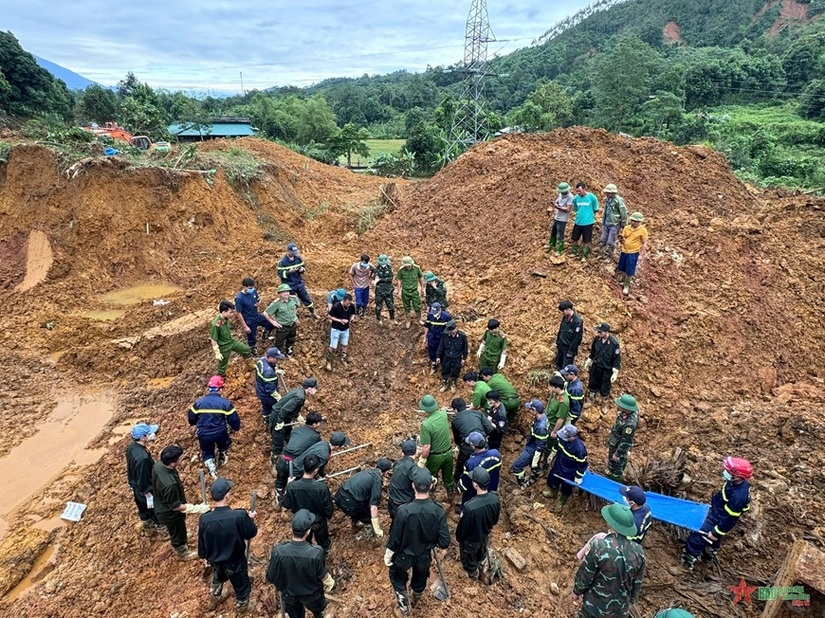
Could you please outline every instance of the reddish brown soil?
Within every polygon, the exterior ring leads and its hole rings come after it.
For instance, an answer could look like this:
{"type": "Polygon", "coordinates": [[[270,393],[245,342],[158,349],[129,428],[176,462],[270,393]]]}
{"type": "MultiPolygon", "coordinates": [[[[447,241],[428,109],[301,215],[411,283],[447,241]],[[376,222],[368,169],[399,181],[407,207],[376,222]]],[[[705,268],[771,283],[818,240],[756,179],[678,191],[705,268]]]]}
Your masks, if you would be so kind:
{"type": "Polygon", "coordinates": [[[670,43],[683,44],[684,40],[681,35],[681,30],[679,24],[674,21],[668,21],[663,28],[663,35],[665,43],[670,43]]]}
{"type": "MultiPolygon", "coordinates": [[[[205,323],[137,339],[140,334],[234,296],[244,275],[252,274],[268,300],[276,283],[274,267],[286,238],[298,240],[309,264],[308,285],[315,298],[345,282],[343,274],[361,251],[389,253],[397,264],[406,253],[448,280],[454,310],[475,347],[488,317],[497,316],[511,339],[507,373],[525,396],[547,397],[543,386],[528,387],[528,371],[549,366],[561,298],[573,298],[588,328],[605,319],[618,329],[626,359],[615,390],[632,392],[640,401],[643,421],[631,461],[667,459],[676,446],[688,453],[689,497],[706,501],[720,482],[720,459],[731,452],[750,458],[756,467],[753,508],[722,548],[720,567],[687,575],[677,567],[679,545],[664,526],[655,526],[646,543],[649,568],[638,610],[646,616],[674,601],[700,616],[745,616],[726,588],[745,576],[750,583],[770,584],[791,537],[825,538],[820,451],[825,367],[825,294],[823,202],[812,197],[756,193],[734,178],[720,154],[576,128],[541,136],[512,136],[478,146],[428,182],[402,186],[397,209],[360,237],[354,231],[359,209],[377,200],[379,181],[318,164],[258,139],[235,142],[269,163],[248,194],[232,189],[219,173],[213,186],[197,175],[113,166],[94,167],[68,182],[47,150],[29,147],[15,149],[0,177],[0,209],[4,222],[0,245],[16,283],[0,286],[10,325],[0,335],[12,398],[28,397],[11,419],[7,438],[14,444],[36,427],[29,417],[69,388],[111,389],[119,404],[109,429],[129,418],[161,421],[158,447],[178,439],[192,456],[198,451],[184,413],[213,367],[205,323]],[[598,192],[607,182],[616,182],[630,209],[645,212],[651,237],[650,253],[631,297],[624,299],[605,262],[552,264],[542,249],[549,221],[545,210],[561,181],[586,180],[598,192]],[[183,287],[165,306],[133,305],[119,321],[102,323],[75,316],[78,311],[112,308],[98,298],[105,291],[153,280],[183,287]],[[23,295],[12,291],[25,272],[25,233],[34,227],[47,233],[55,258],[46,280],[23,295]],[[175,377],[167,388],[149,389],[149,378],[175,377]],[[47,354],[67,349],[55,364],[47,354]],[[130,348],[110,342],[130,337],[130,348]]],[[[56,531],[60,546],[54,567],[30,592],[4,610],[17,617],[232,615],[230,601],[218,613],[208,612],[201,565],[176,563],[168,544],[141,536],[123,473],[123,439],[77,481],[51,493],[53,499],[82,501],[90,505],[81,523],[56,531]]],[[[303,318],[296,359],[286,364],[289,385],[314,372],[322,387],[308,405],[330,418],[326,431],[340,429],[373,446],[333,462],[332,471],[397,454],[398,439],[418,431],[415,401],[438,383],[426,373],[420,330],[379,328],[372,318],[354,326],[350,367],[321,371],[327,326],[303,318]]],[[[569,599],[576,549],[605,524],[577,498],[559,515],[551,513],[538,485],[522,494],[505,471],[501,492],[506,514],[494,537],[494,548],[514,547],[529,563],[523,574],[505,564],[507,579],[490,589],[466,579],[452,549],[444,567],[454,598],[443,605],[428,596],[422,616],[574,615],[569,599]],[[548,592],[551,581],[560,587],[559,597],[548,592]]],[[[236,505],[242,506],[253,488],[262,492],[255,556],[286,536],[287,516],[271,509],[271,481],[251,375],[237,362],[231,365],[227,392],[244,418],[225,473],[236,482],[236,505]]],[[[379,548],[352,538],[347,522],[335,515],[331,566],[343,603],[332,607],[336,616],[387,616],[394,605],[379,548]]],[[[594,471],[602,470],[613,409],[588,408],[582,427],[594,471]]],[[[275,614],[272,590],[263,582],[264,565],[255,565],[255,616],[275,614]]],[[[32,542],[0,547],[0,561],[27,561],[20,546],[42,547],[43,536],[32,531],[32,542]]],[[[182,471],[190,500],[197,501],[197,461],[182,471]]],[[[42,517],[55,515],[41,491],[29,512],[42,517]]],[[[505,467],[517,456],[521,438],[505,441],[505,467]]],[[[107,446],[106,430],[92,446],[107,446]]]]}

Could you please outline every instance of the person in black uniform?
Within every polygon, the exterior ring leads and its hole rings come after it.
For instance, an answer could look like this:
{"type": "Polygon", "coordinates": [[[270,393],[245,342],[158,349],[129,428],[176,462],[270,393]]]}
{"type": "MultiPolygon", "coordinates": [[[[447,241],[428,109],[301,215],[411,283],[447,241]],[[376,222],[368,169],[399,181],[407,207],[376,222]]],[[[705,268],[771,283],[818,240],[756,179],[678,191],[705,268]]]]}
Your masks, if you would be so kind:
{"type": "Polygon", "coordinates": [[[322,441],[319,430],[323,419],[319,413],[311,412],[306,416],[306,424],[295,428],[284,450],[280,455],[275,465],[276,483],[275,481],[276,500],[280,503],[290,475],[290,464],[312,446],[322,441]]]}
{"type": "Polygon", "coordinates": [[[353,527],[355,527],[360,523],[365,526],[370,525],[375,538],[380,538],[385,534],[381,528],[378,513],[383,483],[383,477],[392,468],[392,463],[387,458],[380,458],[377,462],[375,468],[359,471],[346,481],[336,493],[335,503],[342,512],[351,518],[353,527]]]}
{"type": "Polygon", "coordinates": [[[479,410],[468,408],[464,399],[458,398],[452,400],[451,407],[456,413],[451,424],[455,444],[460,446],[454,471],[454,479],[457,483],[464,472],[464,467],[467,461],[474,453],[473,447],[466,440],[472,432],[476,431],[486,436],[493,431],[493,427],[486,415],[479,410]]]}
{"type": "Polygon", "coordinates": [[[575,358],[582,340],[583,332],[583,319],[575,312],[573,303],[569,300],[564,300],[558,304],[558,308],[562,315],[556,339],[556,345],[557,349],[555,363],[556,370],[560,370],[568,364],[575,364],[575,358]]]}
{"type": "Polygon", "coordinates": [[[320,466],[320,458],[315,455],[308,455],[303,462],[303,477],[292,482],[287,486],[281,505],[295,513],[305,508],[316,517],[307,540],[311,543],[314,537],[317,543],[324,551],[325,558],[328,558],[331,547],[331,542],[328,527],[328,519],[332,517],[334,508],[331,492],[327,484],[316,479],[320,466]]]}
{"type": "Polygon", "coordinates": [[[125,455],[127,464],[127,482],[132,490],[139,517],[144,531],[157,533],[163,535],[167,532],[166,527],[159,522],[155,514],[152,490],[152,469],[154,461],[148,449],[148,445],[155,439],[159,426],[142,423],[138,423],[131,429],[131,436],[133,440],[126,449],[125,455]]]}
{"type": "Polygon", "coordinates": [[[210,592],[216,605],[222,597],[224,582],[229,580],[235,592],[237,609],[246,610],[249,606],[251,589],[246,552],[246,543],[257,535],[257,527],[254,521],[256,512],[229,508],[230,491],[234,483],[224,478],[218,478],[212,484],[210,490],[211,496],[215,503],[212,511],[201,516],[199,521],[198,536],[198,556],[202,559],[207,560],[214,568],[210,592]]]}
{"type": "Polygon", "coordinates": [[[318,457],[320,461],[318,473],[318,477],[323,478],[326,476],[325,467],[333,454],[351,442],[344,432],[338,431],[331,434],[329,441],[322,441],[314,444],[293,460],[292,465],[292,478],[297,479],[303,476],[305,459],[310,455],[314,455],[318,457]]]}
{"type": "Polygon", "coordinates": [[[477,495],[464,504],[456,531],[456,538],[459,543],[462,566],[472,579],[479,579],[479,564],[486,558],[488,537],[492,529],[498,522],[500,514],[500,500],[497,493],[488,491],[490,480],[490,473],[481,466],[477,466],[469,473],[477,495]]]}
{"type": "Polygon", "coordinates": [[[291,436],[292,426],[285,426],[294,423],[303,424],[304,420],[300,413],[306,401],[307,395],[313,395],[317,392],[318,382],[316,378],[310,377],[303,381],[302,385],[289,391],[272,406],[268,421],[268,426],[271,438],[271,465],[276,465],[278,455],[283,451],[284,444],[288,442],[291,436]]]}
{"type": "Polygon", "coordinates": [[[430,499],[429,494],[433,479],[428,470],[417,467],[412,474],[415,500],[400,507],[393,521],[383,562],[389,567],[389,578],[396,596],[397,606],[396,616],[408,616],[411,607],[416,607],[420,601],[426,588],[431,562],[431,552],[436,546],[446,550],[450,545],[450,535],[444,508],[430,499]],[[410,584],[412,591],[411,599],[407,595],[407,584],[410,568],[413,572],[410,584]]]}
{"type": "Polygon", "coordinates": [[[388,497],[387,501],[388,509],[391,519],[394,519],[400,506],[411,502],[416,498],[412,486],[412,471],[417,468],[415,458],[417,451],[417,446],[414,440],[409,439],[401,442],[402,458],[396,461],[393,466],[393,472],[388,485],[388,497]]]}
{"type": "Polygon", "coordinates": [[[487,436],[487,440],[489,448],[494,449],[500,449],[504,435],[507,433],[508,427],[507,413],[504,405],[501,401],[499,393],[494,390],[490,390],[485,395],[488,406],[488,419],[493,429],[487,436]]]}
{"type": "Polygon", "coordinates": [[[316,517],[306,510],[300,510],[292,516],[292,541],[274,546],[265,578],[278,589],[285,612],[289,618],[304,618],[305,608],[312,612],[314,618],[322,618],[327,602],[325,594],[333,589],[335,582],[325,565],[324,554],[320,547],[311,545],[307,540],[316,517]]]}

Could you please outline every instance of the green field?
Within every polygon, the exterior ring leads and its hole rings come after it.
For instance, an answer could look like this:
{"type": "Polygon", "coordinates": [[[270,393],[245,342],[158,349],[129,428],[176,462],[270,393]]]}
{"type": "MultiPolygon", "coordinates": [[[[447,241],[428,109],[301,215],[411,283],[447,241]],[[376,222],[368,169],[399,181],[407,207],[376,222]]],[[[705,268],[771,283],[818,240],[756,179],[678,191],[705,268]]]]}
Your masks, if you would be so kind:
{"type": "MultiPolygon", "coordinates": [[[[353,167],[360,167],[369,166],[378,154],[387,153],[396,153],[402,148],[406,140],[402,139],[371,139],[366,141],[371,154],[367,157],[363,157],[359,155],[353,155],[352,160],[353,167]]],[[[346,156],[342,156],[338,159],[341,165],[346,165],[346,156]]]]}

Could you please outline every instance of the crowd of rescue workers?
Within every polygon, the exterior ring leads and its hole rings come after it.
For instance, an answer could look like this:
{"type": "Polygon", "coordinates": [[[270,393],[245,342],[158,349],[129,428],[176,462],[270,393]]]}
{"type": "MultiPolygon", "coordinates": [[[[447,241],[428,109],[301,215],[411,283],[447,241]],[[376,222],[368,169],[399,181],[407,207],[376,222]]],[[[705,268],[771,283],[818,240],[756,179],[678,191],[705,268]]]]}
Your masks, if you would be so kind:
{"type": "MultiPolygon", "coordinates": [[[[209,326],[217,372],[207,382],[208,393],[189,408],[188,423],[195,427],[203,467],[212,479],[208,504],[204,470],[200,471],[201,503],[188,502],[177,468],[186,460],[180,444],[166,445],[155,463],[149,448],[158,431],[158,424],[138,423],[126,452],[128,479],[144,530],[168,540],[181,560],[202,559],[212,572],[208,595],[211,610],[228,598],[227,580],[233,586],[237,611],[249,611],[252,587],[248,572],[250,541],[257,535],[255,497],[249,510],[229,507],[233,482],[217,473],[226,464],[233,433],[240,429],[240,418],[232,403],[221,395],[231,354],[241,355],[255,374],[255,390],[270,439],[271,466],[275,481],[275,508],[292,511],[291,540],[272,547],[265,579],[277,589],[282,615],[298,618],[308,610],[316,617],[332,615],[327,607],[336,584],[328,568],[332,544],[328,524],[336,509],[351,520],[354,535],[378,544],[385,535],[380,516],[385,480],[389,476],[384,503],[391,522],[384,555],[398,616],[406,616],[429,603],[423,599],[434,558],[439,576],[434,597],[443,602],[449,595],[438,552],[455,545],[467,578],[491,585],[504,576],[501,560],[488,541],[500,515],[501,443],[513,433],[521,409],[528,417],[529,433],[519,439],[524,448],[508,467],[521,491],[543,478],[555,512],[561,514],[574,492],[587,492],[588,452],[576,426],[586,408],[615,405],[616,417],[607,441],[606,478],[615,483],[615,499],[600,509],[608,531],[594,534],[580,550],[571,596],[581,618],[628,616],[641,590],[645,569],[644,538],[655,518],[643,487],[621,484],[638,428],[639,405],[629,392],[612,399],[612,387],[620,373],[622,357],[619,340],[608,322],[597,323],[582,369],[575,363],[586,329],[571,300],[562,300],[547,404],[536,397],[523,403],[520,393],[504,375],[509,343],[498,319],[490,318],[475,353],[478,367],[471,369],[469,340],[450,313],[446,282],[430,271],[425,272],[407,255],[397,269],[383,253],[374,264],[366,253],[347,270],[353,294],[343,287],[329,292],[317,308],[305,286],[306,263],[296,244],[290,242],[276,269],[281,282],[275,300],[264,307],[253,279],[245,278],[234,302],[223,300],[209,326]],[[459,381],[471,394],[442,407],[431,393],[421,397],[416,408],[424,415],[418,435],[401,441],[396,461],[381,457],[369,469],[349,468],[327,476],[326,468],[331,458],[372,445],[353,445],[342,430],[322,438],[325,418],[315,410],[304,414],[304,405],[320,386],[317,377],[306,377],[297,388],[287,388],[285,371],[277,363],[294,355],[301,304],[313,318],[329,320],[330,333],[324,368],[346,364],[352,324],[367,318],[371,300],[377,325],[387,327],[424,328],[430,375],[441,375],[440,393],[455,393],[459,381]],[[199,514],[197,551],[189,550],[186,514],[199,514]],[[446,507],[432,498],[439,481],[446,491],[446,507]],[[459,518],[452,537],[446,509],[454,509],[459,518]],[[246,343],[232,337],[232,319],[247,336],[246,343]],[[333,495],[328,481],[336,476],[345,479],[333,495]],[[587,372],[586,388],[579,374],[587,372]]],[[[689,533],[680,560],[691,571],[699,560],[715,561],[721,542],[748,508],[752,466],[746,459],[727,457],[722,463],[723,487],[713,495],[702,529],[689,533]]],[[[597,259],[612,262],[617,243],[621,247],[616,271],[626,297],[647,248],[648,235],[641,212],[629,214],[615,184],[606,185],[597,259]]],[[[574,220],[568,257],[588,261],[599,202],[582,181],[574,189],[563,181],[549,210],[552,220],[547,250],[563,259],[567,222],[574,220]]],[[[688,610],[674,607],[658,610],[656,618],[690,617],[688,610]]]]}

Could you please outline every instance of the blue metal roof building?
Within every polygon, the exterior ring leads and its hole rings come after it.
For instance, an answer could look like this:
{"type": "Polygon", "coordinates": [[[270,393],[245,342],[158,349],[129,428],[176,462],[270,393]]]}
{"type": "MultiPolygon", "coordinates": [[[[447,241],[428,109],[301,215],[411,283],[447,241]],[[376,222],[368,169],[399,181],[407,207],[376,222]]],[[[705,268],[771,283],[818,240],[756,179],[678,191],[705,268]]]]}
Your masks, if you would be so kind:
{"type": "Polygon", "coordinates": [[[169,125],[167,129],[171,136],[181,141],[198,141],[210,139],[254,136],[257,131],[246,118],[214,118],[211,125],[204,125],[198,126],[191,123],[176,123],[169,125]]]}

